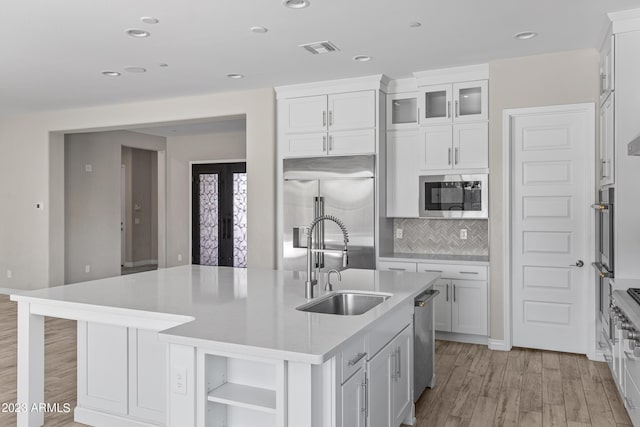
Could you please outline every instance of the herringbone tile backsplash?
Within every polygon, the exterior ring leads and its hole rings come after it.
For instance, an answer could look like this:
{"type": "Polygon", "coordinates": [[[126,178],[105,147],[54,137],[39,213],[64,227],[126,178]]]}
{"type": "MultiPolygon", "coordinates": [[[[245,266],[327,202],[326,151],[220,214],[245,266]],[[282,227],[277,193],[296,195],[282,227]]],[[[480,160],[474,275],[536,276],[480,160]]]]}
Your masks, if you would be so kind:
{"type": "Polygon", "coordinates": [[[488,236],[488,220],[469,220],[415,219],[394,219],[394,236],[397,236],[396,229],[403,228],[403,239],[394,238],[394,252],[399,253],[449,254],[462,255],[489,255],[488,236]],[[467,240],[459,239],[460,231],[463,227],[467,229],[467,240]]]}

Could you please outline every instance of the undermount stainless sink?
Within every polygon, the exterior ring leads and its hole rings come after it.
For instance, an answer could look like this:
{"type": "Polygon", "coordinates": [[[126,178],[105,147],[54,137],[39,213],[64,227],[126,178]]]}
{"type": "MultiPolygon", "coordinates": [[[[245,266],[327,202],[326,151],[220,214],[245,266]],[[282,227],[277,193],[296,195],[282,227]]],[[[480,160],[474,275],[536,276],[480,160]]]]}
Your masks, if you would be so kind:
{"type": "Polygon", "coordinates": [[[308,312],[339,315],[358,315],[363,314],[392,296],[388,294],[376,294],[360,293],[344,291],[340,291],[298,307],[297,310],[308,312]]]}

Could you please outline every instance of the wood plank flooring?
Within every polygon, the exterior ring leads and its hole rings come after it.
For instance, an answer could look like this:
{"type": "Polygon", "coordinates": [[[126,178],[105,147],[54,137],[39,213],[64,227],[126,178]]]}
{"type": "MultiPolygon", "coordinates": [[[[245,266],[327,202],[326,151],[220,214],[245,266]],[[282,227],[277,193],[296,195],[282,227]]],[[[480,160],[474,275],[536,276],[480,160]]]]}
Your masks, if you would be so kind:
{"type": "MultiPolygon", "coordinates": [[[[427,389],[417,404],[417,427],[548,426],[585,427],[629,427],[631,425],[606,363],[589,361],[585,356],[525,349],[515,349],[510,352],[497,352],[489,350],[484,346],[441,341],[436,341],[436,388],[427,389]]],[[[68,320],[47,318],[45,324],[45,401],[49,403],[69,403],[73,409],[76,404],[76,323],[68,320]]],[[[0,404],[16,402],[16,304],[10,301],[7,296],[0,295],[0,404]]],[[[74,422],[72,413],[49,413],[45,415],[45,426],[58,427],[83,426],[74,422]]],[[[15,415],[0,412],[0,427],[15,426],[15,415]]]]}

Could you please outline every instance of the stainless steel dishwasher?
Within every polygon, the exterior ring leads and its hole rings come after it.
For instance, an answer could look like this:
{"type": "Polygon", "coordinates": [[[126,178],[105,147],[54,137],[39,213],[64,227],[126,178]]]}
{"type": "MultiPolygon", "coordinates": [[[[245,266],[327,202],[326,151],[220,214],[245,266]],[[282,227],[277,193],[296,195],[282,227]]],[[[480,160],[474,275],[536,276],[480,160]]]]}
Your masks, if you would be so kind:
{"type": "Polygon", "coordinates": [[[432,388],[435,386],[435,356],[434,352],[435,346],[434,317],[434,299],[440,292],[431,288],[416,297],[414,305],[414,387],[413,391],[414,401],[418,400],[420,396],[427,387],[432,388]]]}

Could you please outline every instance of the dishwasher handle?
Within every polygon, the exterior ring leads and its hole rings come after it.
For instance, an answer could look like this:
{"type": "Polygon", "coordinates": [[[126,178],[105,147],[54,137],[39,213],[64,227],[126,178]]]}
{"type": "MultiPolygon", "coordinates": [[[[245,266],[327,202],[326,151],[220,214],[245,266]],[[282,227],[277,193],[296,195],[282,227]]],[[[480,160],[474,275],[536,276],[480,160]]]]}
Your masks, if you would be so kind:
{"type": "Polygon", "coordinates": [[[413,304],[417,307],[423,307],[430,301],[440,294],[439,290],[430,289],[417,297],[416,298],[413,304]]]}

